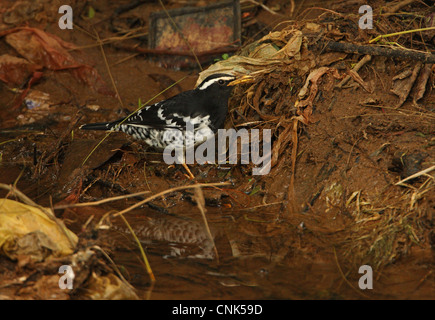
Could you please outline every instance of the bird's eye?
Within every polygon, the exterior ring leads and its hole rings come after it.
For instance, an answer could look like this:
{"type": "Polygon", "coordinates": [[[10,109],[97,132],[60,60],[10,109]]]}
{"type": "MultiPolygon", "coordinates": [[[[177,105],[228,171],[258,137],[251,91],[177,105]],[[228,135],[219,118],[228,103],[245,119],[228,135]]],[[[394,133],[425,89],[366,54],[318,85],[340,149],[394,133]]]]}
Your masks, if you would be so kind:
{"type": "Polygon", "coordinates": [[[224,85],[225,83],[225,81],[221,79],[219,80],[218,81],[219,86],[220,85],[224,85]]]}

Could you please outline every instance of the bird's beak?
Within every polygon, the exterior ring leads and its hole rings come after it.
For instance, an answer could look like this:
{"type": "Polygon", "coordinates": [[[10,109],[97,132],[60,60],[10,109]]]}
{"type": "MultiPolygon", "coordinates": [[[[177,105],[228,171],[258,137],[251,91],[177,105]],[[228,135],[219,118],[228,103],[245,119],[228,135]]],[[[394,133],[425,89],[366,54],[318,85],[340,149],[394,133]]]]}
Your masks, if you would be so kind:
{"type": "Polygon", "coordinates": [[[254,82],[255,78],[249,75],[245,75],[240,78],[235,80],[234,80],[227,85],[230,86],[234,86],[241,83],[250,83],[254,82]]]}

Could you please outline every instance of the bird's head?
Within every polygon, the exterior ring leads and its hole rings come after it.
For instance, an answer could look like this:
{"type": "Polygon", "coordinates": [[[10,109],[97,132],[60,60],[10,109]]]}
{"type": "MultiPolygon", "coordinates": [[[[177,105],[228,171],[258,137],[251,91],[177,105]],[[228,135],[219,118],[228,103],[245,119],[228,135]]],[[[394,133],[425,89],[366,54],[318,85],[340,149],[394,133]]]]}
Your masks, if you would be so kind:
{"type": "Polygon", "coordinates": [[[228,84],[229,84],[236,79],[236,77],[230,74],[219,73],[217,74],[213,74],[204,79],[196,88],[196,90],[222,90],[227,91],[227,90],[231,91],[232,87],[228,86],[228,84]]]}
{"type": "Polygon", "coordinates": [[[246,75],[240,78],[238,78],[232,74],[218,73],[217,74],[213,74],[204,79],[196,88],[198,90],[211,90],[209,89],[216,90],[231,91],[234,86],[240,83],[252,82],[254,78],[246,75]]]}
{"type": "MultiPolygon", "coordinates": [[[[248,82],[246,76],[238,79],[237,77],[231,74],[221,73],[216,73],[206,77],[194,90],[197,94],[198,99],[204,103],[205,103],[207,111],[213,120],[211,125],[214,129],[223,128],[224,123],[228,107],[228,100],[234,85],[244,82],[248,82]]],[[[254,79],[251,76],[250,79],[254,79]]]]}

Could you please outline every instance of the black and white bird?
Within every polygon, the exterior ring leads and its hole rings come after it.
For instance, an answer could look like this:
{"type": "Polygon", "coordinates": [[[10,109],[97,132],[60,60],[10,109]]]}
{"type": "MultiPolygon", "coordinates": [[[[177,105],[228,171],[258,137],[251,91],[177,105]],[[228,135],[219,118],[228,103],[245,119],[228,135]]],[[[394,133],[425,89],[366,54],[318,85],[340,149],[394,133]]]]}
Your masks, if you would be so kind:
{"type": "MultiPolygon", "coordinates": [[[[228,102],[233,86],[240,82],[234,75],[219,73],[207,76],[195,89],[183,92],[170,98],[142,108],[131,116],[110,122],[88,124],[82,125],[79,129],[90,130],[98,130],[121,131],[143,141],[149,145],[159,149],[163,149],[170,145],[180,148],[186,148],[194,146],[214,136],[218,129],[223,128],[228,108],[228,102]],[[186,128],[193,128],[193,134],[186,134],[186,128]]],[[[183,163],[191,178],[194,178],[187,166],[183,163]]]]}

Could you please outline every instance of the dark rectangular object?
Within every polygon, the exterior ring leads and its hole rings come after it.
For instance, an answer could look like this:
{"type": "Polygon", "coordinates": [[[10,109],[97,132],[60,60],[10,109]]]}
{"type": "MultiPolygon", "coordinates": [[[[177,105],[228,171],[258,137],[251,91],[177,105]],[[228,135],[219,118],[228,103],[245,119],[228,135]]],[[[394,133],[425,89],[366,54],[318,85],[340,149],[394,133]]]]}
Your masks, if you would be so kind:
{"type": "Polygon", "coordinates": [[[181,55],[191,55],[192,50],[199,56],[203,56],[209,53],[218,52],[230,48],[236,48],[240,46],[241,26],[240,3],[236,0],[232,0],[218,3],[203,7],[190,7],[168,10],[171,20],[165,12],[158,12],[150,14],[149,43],[149,48],[165,52],[178,53],[181,55]]]}

